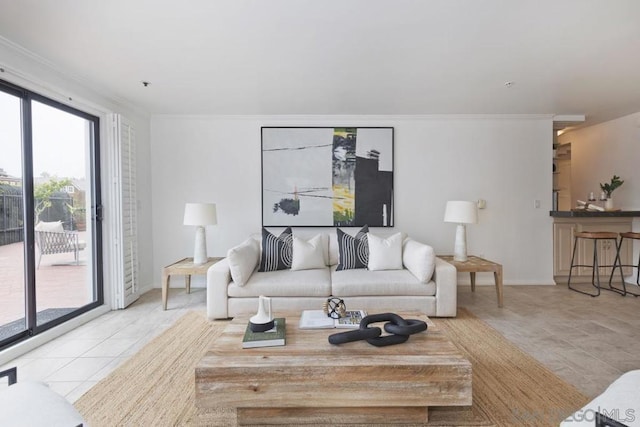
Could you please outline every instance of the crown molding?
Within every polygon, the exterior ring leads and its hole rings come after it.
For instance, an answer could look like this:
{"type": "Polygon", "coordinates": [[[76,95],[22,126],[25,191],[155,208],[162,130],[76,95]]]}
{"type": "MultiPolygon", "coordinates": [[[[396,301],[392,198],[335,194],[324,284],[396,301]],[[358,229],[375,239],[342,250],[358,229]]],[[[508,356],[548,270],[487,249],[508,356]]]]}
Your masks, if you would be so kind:
{"type": "Polygon", "coordinates": [[[437,114],[403,115],[394,114],[384,115],[349,115],[345,114],[339,115],[329,115],[325,114],[309,115],[276,115],[272,114],[264,115],[230,115],[208,114],[151,114],[152,118],[172,119],[217,120],[270,120],[280,122],[284,122],[333,121],[351,121],[349,122],[359,121],[363,122],[370,121],[414,121],[437,120],[530,120],[534,121],[543,120],[553,120],[554,114],[437,114]]]}

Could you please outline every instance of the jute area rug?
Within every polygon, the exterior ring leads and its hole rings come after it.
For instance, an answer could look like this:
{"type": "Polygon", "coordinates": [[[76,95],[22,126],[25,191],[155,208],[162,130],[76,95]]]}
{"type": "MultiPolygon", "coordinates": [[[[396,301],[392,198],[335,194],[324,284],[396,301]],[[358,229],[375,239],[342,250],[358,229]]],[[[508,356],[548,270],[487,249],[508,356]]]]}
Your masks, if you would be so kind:
{"type": "MultiPolygon", "coordinates": [[[[203,312],[190,312],[82,396],[75,405],[91,427],[109,426],[235,426],[235,412],[231,410],[203,410],[195,407],[194,368],[225,327],[226,321],[209,322],[203,312]]],[[[460,408],[431,408],[428,425],[447,426],[557,426],[562,419],[587,403],[589,399],[572,386],[562,380],[534,359],[514,346],[495,330],[466,310],[461,308],[455,319],[433,319],[437,326],[443,329],[473,364],[473,406],[460,408]]]]}

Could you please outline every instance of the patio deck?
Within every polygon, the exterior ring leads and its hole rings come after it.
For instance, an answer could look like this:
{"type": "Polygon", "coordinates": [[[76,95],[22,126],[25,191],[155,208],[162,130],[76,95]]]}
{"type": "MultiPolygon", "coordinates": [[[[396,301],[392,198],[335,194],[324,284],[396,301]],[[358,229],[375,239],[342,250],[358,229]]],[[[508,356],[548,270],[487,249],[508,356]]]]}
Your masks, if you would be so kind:
{"type": "MultiPolygon", "coordinates": [[[[82,306],[92,301],[93,297],[91,279],[88,275],[90,271],[86,264],[86,260],[90,253],[86,248],[79,253],[79,265],[75,264],[73,253],[67,253],[43,256],[40,266],[36,271],[36,306],[38,312],[51,308],[69,308],[82,306]]],[[[0,246],[0,328],[4,325],[13,321],[24,318],[24,283],[23,242],[0,246]]],[[[83,239],[84,232],[79,238],[83,239]]]]}

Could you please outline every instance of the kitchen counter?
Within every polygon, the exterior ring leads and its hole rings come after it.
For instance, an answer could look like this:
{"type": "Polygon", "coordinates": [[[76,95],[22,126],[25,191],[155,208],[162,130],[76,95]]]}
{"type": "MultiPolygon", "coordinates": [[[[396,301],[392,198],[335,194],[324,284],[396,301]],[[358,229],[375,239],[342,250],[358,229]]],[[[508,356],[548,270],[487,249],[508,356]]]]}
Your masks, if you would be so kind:
{"type": "MultiPolygon", "coordinates": [[[[593,243],[584,241],[576,242],[575,233],[580,232],[608,232],[617,235],[632,231],[634,222],[640,217],[640,211],[595,211],[573,210],[571,211],[551,211],[550,214],[553,218],[554,266],[554,277],[557,284],[561,283],[566,284],[570,272],[572,272],[572,281],[590,283],[592,279],[592,269],[581,267],[571,269],[571,262],[574,255],[574,244],[576,249],[575,254],[577,260],[575,264],[580,266],[591,265],[593,261],[593,243]]],[[[608,279],[611,271],[609,266],[613,265],[617,255],[617,246],[614,242],[602,241],[598,243],[599,262],[602,267],[600,274],[608,279]]],[[[632,265],[633,245],[632,239],[625,239],[623,244],[620,248],[620,259],[623,265],[632,265]]]]}
{"type": "Polygon", "coordinates": [[[578,218],[582,217],[587,218],[601,218],[624,217],[640,217],[640,211],[603,211],[605,212],[598,211],[576,210],[572,210],[570,211],[550,211],[550,216],[556,218],[578,218]]]}

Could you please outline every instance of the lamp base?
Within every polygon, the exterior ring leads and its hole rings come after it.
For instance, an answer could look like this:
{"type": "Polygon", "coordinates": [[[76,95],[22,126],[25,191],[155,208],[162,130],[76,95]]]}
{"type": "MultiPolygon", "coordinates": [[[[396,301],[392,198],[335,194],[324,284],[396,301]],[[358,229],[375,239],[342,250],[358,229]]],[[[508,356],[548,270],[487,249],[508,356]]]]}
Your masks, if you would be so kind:
{"type": "Polygon", "coordinates": [[[468,260],[467,254],[466,239],[466,229],[464,224],[458,224],[456,231],[455,243],[454,248],[454,255],[453,260],[463,262],[468,260]]]}
{"type": "Polygon", "coordinates": [[[208,260],[206,246],[206,236],[205,227],[201,226],[197,226],[196,229],[194,255],[193,261],[195,265],[205,264],[208,260]]]}

